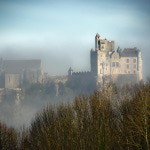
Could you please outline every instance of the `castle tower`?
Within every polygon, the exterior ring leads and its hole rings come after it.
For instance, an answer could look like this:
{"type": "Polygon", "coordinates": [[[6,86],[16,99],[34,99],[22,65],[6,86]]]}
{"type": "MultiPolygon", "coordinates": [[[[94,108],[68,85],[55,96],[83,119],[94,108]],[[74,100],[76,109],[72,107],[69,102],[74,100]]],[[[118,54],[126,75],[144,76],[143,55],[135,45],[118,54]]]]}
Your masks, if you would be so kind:
{"type": "Polygon", "coordinates": [[[99,84],[103,84],[105,79],[104,77],[109,74],[110,75],[110,67],[108,70],[108,66],[110,63],[110,52],[111,54],[114,50],[114,41],[111,41],[111,42],[106,39],[101,39],[100,35],[97,33],[95,37],[95,50],[92,49],[90,54],[91,58],[91,72],[95,77],[97,82],[97,86],[99,84]],[[107,73],[106,70],[106,68],[107,69],[107,73]],[[108,72],[109,69],[109,73],[108,72]],[[107,68],[106,67],[107,65],[107,68]]]}
{"type": "Polygon", "coordinates": [[[100,41],[100,35],[97,33],[95,37],[95,50],[100,50],[101,46],[100,41]]]}
{"type": "Polygon", "coordinates": [[[70,67],[68,71],[68,76],[72,76],[73,71],[74,70],[70,67]]]}
{"type": "Polygon", "coordinates": [[[3,69],[3,58],[0,58],[0,73],[3,69]]]}
{"type": "Polygon", "coordinates": [[[138,78],[138,82],[142,80],[142,57],[141,52],[142,51],[138,50],[137,61],[137,69],[138,75],[137,73],[138,78]]]}
{"type": "Polygon", "coordinates": [[[97,55],[98,51],[98,50],[91,49],[90,54],[90,59],[91,69],[91,73],[92,75],[95,79],[96,85],[98,83],[97,78],[98,80],[98,75],[97,77],[98,73],[98,66],[97,68],[98,60],[98,53],[97,55]]]}

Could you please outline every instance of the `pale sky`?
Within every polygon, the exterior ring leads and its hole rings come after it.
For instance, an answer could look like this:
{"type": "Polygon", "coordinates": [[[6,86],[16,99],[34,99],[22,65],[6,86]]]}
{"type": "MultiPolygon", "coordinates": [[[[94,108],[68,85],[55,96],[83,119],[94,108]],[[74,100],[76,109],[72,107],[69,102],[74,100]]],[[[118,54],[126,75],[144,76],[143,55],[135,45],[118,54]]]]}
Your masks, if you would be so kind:
{"type": "Polygon", "coordinates": [[[104,38],[115,41],[116,49],[119,45],[121,48],[136,47],[142,51],[143,59],[143,69],[144,77],[150,76],[150,69],[149,65],[150,53],[150,4],[149,0],[0,0],[0,55],[5,59],[42,59],[44,68],[45,71],[52,75],[59,75],[67,74],[68,69],[70,66],[76,71],[90,71],[90,49],[94,47],[94,38],[97,32],[104,38]]]}

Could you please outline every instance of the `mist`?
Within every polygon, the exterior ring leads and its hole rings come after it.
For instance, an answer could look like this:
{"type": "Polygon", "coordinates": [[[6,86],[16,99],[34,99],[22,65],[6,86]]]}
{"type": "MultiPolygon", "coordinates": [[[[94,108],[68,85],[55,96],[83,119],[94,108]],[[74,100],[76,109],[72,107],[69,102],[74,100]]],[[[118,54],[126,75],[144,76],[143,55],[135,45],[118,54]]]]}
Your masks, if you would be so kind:
{"type": "Polygon", "coordinates": [[[27,42],[24,44],[17,43],[8,45],[5,47],[1,48],[0,55],[2,57],[5,59],[40,59],[42,60],[43,68],[44,72],[48,72],[51,75],[67,75],[68,70],[70,66],[74,68],[74,70],[78,70],[89,71],[90,69],[90,49],[94,46],[94,42],[91,40],[90,44],[88,44],[84,41],[79,41],[74,38],[72,38],[68,37],[68,41],[63,41],[59,39],[55,39],[58,43],[57,42],[55,46],[52,42],[54,41],[48,40],[50,41],[45,40],[44,42],[40,42],[35,40],[31,43],[27,42]]]}
{"type": "MultiPolygon", "coordinates": [[[[82,37],[78,37],[79,39],[68,36],[68,41],[55,38],[55,41],[57,41],[56,46],[51,39],[45,39],[45,41],[41,42],[38,40],[33,39],[33,41],[29,42],[27,41],[22,44],[22,43],[17,42],[13,44],[10,43],[6,46],[0,48],[0,56],[4,59],[37,59],[41,59],[43,66],[43,71],[48,73],[48,74],[52,76],[59,75],[67,75],[69,67],[72,67],[74,71],[90,71],[90,52],[91,48],[95,48],[94,38],[95,34],[91,34],[86,36],[86,35],[82,37]]],[[[117,34],[116,39],[109,39],[115,41],[115,51],[119,45],[122,49],[127,48],[131,48],[136,47],[141,50],[142,54],[143,62],[143,79],[146,80],[150,75],[149,63],[150,53],[149,49],[150,45],[149,41],[150,37],[150,35],[144,39],[136,37],[138,38],[131,37],[124,39],[120,38],[122,37],[118,35],[117,34]]]]}

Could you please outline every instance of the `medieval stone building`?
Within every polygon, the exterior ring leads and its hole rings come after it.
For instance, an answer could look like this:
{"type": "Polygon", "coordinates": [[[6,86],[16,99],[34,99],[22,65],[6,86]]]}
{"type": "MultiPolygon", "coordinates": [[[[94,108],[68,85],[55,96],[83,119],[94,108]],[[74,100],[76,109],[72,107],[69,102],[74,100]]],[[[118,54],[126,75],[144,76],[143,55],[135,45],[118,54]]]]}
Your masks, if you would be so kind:
{"type": "Polygon", "coordinates": [[[90,53],[91,67],[91,71],[86,73],[76,73],[70,68],[68,72],[69,77],[80,76],[84,76],[81,78],[85,78],[85,76],[92,76],[97,86],[103,86],[108,83],[115,83],[119,85],[121,85],[131,83],[135,84],[142,80],[142,59],[141,52],[139,49],[135,48],[125,48],[123,51],[122,49],[118,47],[118,48],[115,52],[114,44],[116,43],[113,41],[109,41],[106,39],[102,39],[99,34],[96,34],[95,39],[95,49],[92,49],[90,53]]]}
{"type": "Polygon", "coordinates": [[[21,88],[24,84],[29,83],[41,83],[42,81],[42,69],[41,60],[6,60],[0,59],[0,88],[6,88],[10,89],[21,88]]]}

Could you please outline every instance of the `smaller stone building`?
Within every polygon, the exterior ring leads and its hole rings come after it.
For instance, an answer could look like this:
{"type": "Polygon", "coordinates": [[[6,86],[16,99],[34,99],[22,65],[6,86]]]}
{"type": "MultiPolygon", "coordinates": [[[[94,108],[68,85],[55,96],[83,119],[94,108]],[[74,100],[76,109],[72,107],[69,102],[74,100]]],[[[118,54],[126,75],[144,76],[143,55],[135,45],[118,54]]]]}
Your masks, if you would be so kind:
{"type": "Polygon", "coordinates": [[[29,83],[41,83],[43,79],[42,68],[41,60],[3,60],[1,57],[0,62],[0,88],[10,88],[8,89],[20,88],[26,84],[29,83]]]}

